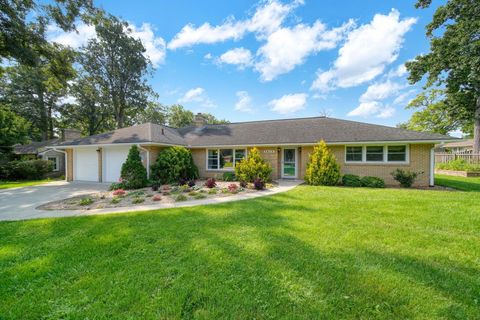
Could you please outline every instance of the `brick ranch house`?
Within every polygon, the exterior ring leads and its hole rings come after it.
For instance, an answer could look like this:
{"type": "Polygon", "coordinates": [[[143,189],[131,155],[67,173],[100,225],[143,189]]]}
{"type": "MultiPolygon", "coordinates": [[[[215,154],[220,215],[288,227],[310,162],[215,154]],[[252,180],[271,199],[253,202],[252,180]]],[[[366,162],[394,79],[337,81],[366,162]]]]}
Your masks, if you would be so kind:
{"type": "Polygon", "coordinates": [[[323,139],[335,155],[340,166],[342,174],[350,173],[362,176],[370,175],[384,179],[387,185],[396,185],[390,174],[396,167],[419,172],[423,172],[416,181],[417,186],[433,185],[434,159],[434,145],[454,138],[442,135],[411,131],[397,128],[323,117],[259,121],[214,125],[206,125],[201,114],[196,115],[194,125],[177,129],[157,124],[147,123],[62,143],[51,148],[64,152],[66,156],[66,180],[73,181],[115,182],[119,179],[121,167],[132,145],[136,145],[140,148],[144,164],[148,171],[162,149],[171,146],[183,146],[191,150],[196,165],[202,178],[222,176],[224,172],[233,170],[236,162],[248,156],[249,150],[256,146],[260,151],[262,156],[273,168],[272,179],[302,179],[305,173],[307,163],[314,146],[319,140],[323,139]]]}

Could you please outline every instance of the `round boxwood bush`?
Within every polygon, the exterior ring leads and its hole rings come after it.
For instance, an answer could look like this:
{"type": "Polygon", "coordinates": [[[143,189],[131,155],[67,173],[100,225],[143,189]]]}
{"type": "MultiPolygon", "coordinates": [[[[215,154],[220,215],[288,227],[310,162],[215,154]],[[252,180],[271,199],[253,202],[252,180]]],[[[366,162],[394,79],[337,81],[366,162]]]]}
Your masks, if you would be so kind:
{"type": "Polygon", "coordinates": [[[122,166],[121,171],[121,182],[126,189],[135,189],[142,188],[146,186],[148,182],[147,177],[147,173],[146,169],[143,165],[138,147],[134,145],[130,148],[128,156],[125,162],[122,166]]]}
{"type": "Polygon", "coordinates": [[[194,180],[198,178],[198,170],[194,163],[190,150],[180,146],[176,146],[167,148],[161,151],[155,163],[151,167],[151,179],[159,181],[163,184],[172,183],[178,183],[181,179],[185,181],[194,180]]]}
{"type": "Polygon", "coordinates": [[[345,174],[342,178],[342,183],[344,186],[351,187],[361,187],[362,185],[361,179],[359,176],[351,174],[345,174]]]}
{"type": "Polygon", "coordinates": [[[363,187],[376,188],[384,188],[385,186],[384,180],[380,178],[371,176],[366,176],[361,178],[361,183],[363,187]]]}

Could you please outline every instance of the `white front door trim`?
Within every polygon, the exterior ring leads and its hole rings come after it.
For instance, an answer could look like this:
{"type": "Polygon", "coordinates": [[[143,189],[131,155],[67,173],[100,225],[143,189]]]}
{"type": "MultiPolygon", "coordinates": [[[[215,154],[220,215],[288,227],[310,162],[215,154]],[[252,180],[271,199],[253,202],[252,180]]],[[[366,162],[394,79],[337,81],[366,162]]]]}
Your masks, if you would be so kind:
{"type": "Polygon", "coordinates": [[[281,176],[282,178],[291,179],[297,179],[298,175],[298,148],[296,147],[284,147],[282,148],[281,157],[281,176]],[[284,160],[284,156],[285,150],[289,150],[287,149],[294,149],[295,151],[295,172],[294,176],[285,176],[284,173],[284,165],[285,161],[284,160]]]}

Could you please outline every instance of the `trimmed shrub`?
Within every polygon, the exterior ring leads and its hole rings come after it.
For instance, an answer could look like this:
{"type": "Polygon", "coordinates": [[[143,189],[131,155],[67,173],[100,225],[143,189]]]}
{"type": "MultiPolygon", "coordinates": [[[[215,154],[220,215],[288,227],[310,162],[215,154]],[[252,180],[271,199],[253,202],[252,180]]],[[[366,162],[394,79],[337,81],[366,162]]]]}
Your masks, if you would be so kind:
{"type": "Polygon", "coordinates": [[[155,163],[151,167],[151,171],[152,179],[159,180],[162,184],[171,183],[175,183],[180,181],[180,179],[185,179],[185,183],[190,180],[198,179],[198,170],[194,163],[190,150],[189,150],[184,147],[176,146],[167,148],[161,151],[155,163]]]}
{"type": "Polygon", "coordinates": [[[218,190],[216,188],[211,188],[208,192],[208,194],[214,195],[212,194],[217,194],[218,190]]]}
{"type": "Polygon", "coordinates": [[[307,183],[311,185],[323,185],[332,186],[337,184],[340,178],[340,167],[337,162],[335,157],[330,151],[323,140],[321,140],[310,155],[308,165],[307,163],[306,173],[304,178],[307,183]]]}
{"type": "Polygon", "coordinates": [[[210,178],[205,182],[204,186],[205,184],[205,187],[209,188],[213,188],[216,187],[216,182],[214,178],[210,178]]]}
{"type": "Polygon", "coordinates": [[[240,187],[245,188],[249,187],[248,186],[248,182],[244,181],[240,181],[240,187]]]}
{"type": "Polygon", "coordinates": [[[12,161],[5,164],[1,166],[0,171],[0,179],[11,180],[40,180],[45,178],[48,173],[52,172],[53,168],[53,162],[39,159],[34,160],[18,161],[12,161]]]}
{"type": "Polygon", "coordinates": [[[157,194],[153,196],[152,199],[154,201],[161,201],[162,198],[161,195],[157,194]]]}
{"type": "Polygon", "coordinates": [[[116,198],[112,198],[110,202],[113,204],[117,204],[121,202],[121,198],[115,197],[116,198]]]}
{"type": "Polygon", "coordinates": [[[134,197],[132,200],[132,204],[137,204],[142,203],[146,200],[142,197],[134,197]]]}
{"type": "Polygon", "coordinates": [[[366,176],[361,178],[361,183],[362,187],[377,188],[384,188],[385,186],[384,180],[380,178],[376,177],[368,176],[366,176]]]}
{"type": "Polygon", "coordinates": [[[198,193],[200,194],[195,195],[194,198],[195,199],[204,199],[208,197],[204,194],[198,193]]]}
{"type": "Polygon", "coordinates": [[[253,185],[256,190],[261,190],[265,189],[265,184],[264,180],[260,179],[262,178],[257,178],[253,181],[253,185]]]}
{"type": "Polygon", "coordinates": [[[179,202],[188,200],[187,196],[183,195],[185,194],[182,194],[178,195],[175,199],[175,201],[179,202]]]}
{"type": "Polygon", "coordinates": [[[272,167],[262,158],[258,149],[254,147],[248,154],[247,158],[243,160],[236,164],[235,170],[236,176],[240,181],[252,182],[258,178],[264,181],[270,181],[271,179],[272,167]]]}
{"type": "Polygon", "coordinates": [[[351,174],[345,174],[342,178],[342,183],[344,186],[353,187],[361,187],[362,185],[361,179],[359,176],[351,174]]]}
{"type": "Polygon", "coordinates": [[[158,181],[154,181],[152,182],[151,183],[151,187],[152,191],[156,191],[154,192],[158,191],[162,184],[160,184],[162,183],[158,181]]]}
{"type": "Polygon", "coordinates": [[[115,182],[110,185],[109,190],[113,191],[111,190],[125,189],[125,185],[121,182],[115,182]]]}
{"type": "Polygon", "coordinates": [[[146,169],[143,165],[138,147],[134,145],[130,148],[128,156],[125,162],[122,166],[121,171],[121,181],[126,189],[136,189],[146,187],[148,182],[147,177],[147,173],[146,169]]]}
{"type": "Polygon", "coordinates": [[[399,182],[402,187],[408,188],[412,186],[415,180],[418,176],[418,175],[422,173],[417,172],[413,172],[408,170],[403,170],[398,168],[394,171],[390,173],[394,179],[395,180],[399,182]]]}
{"type": "Polygon", "coordinates": [[[231,172],[224,172],[223,175],[222,180],[227,182],[234,181],[235,181],[236,178],[235,173],[231,172]]]}
{"type": "Polygon", "coordinates": [[[191,188],[193,188],[196,184],[194,180],[190,180],[189,182],[188,180],[188,186],[191,188]]]}

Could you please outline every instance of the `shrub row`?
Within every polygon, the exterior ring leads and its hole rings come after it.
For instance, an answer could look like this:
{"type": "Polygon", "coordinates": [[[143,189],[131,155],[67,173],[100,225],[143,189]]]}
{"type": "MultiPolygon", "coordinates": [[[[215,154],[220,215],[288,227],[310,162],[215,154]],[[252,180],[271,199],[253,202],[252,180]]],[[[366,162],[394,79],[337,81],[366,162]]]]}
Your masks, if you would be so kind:
{"type": "Polygon", "coordinates": [[[468,163],[468,162],[463,159],[455,159],[457,160],[453,160],[446,163],[440,163],[436,165],[437,169],[445,170],[449,170],[462,171],[471,172],[480,171],[480,165],[476,165],[468,163]]]}
{"type": "Polygon", "coordinates": [[[344,186],[353,187],[359,187],[380,188],[384,188],[385,186],[384,180],[380,178],[371,176],[366,176],[362,177],[355,175],[351,174],[347,174],[342,177],[342,183],[344,186]]]}
{"type": "Polygon", "coordinates": [[[45,178],[48,173],[52,172],[53,168],[53,163],[50,161],[38,159],[37,160],[17,161],[12,161],[0,166],[0,180],[40,180],[45,178]]]}

